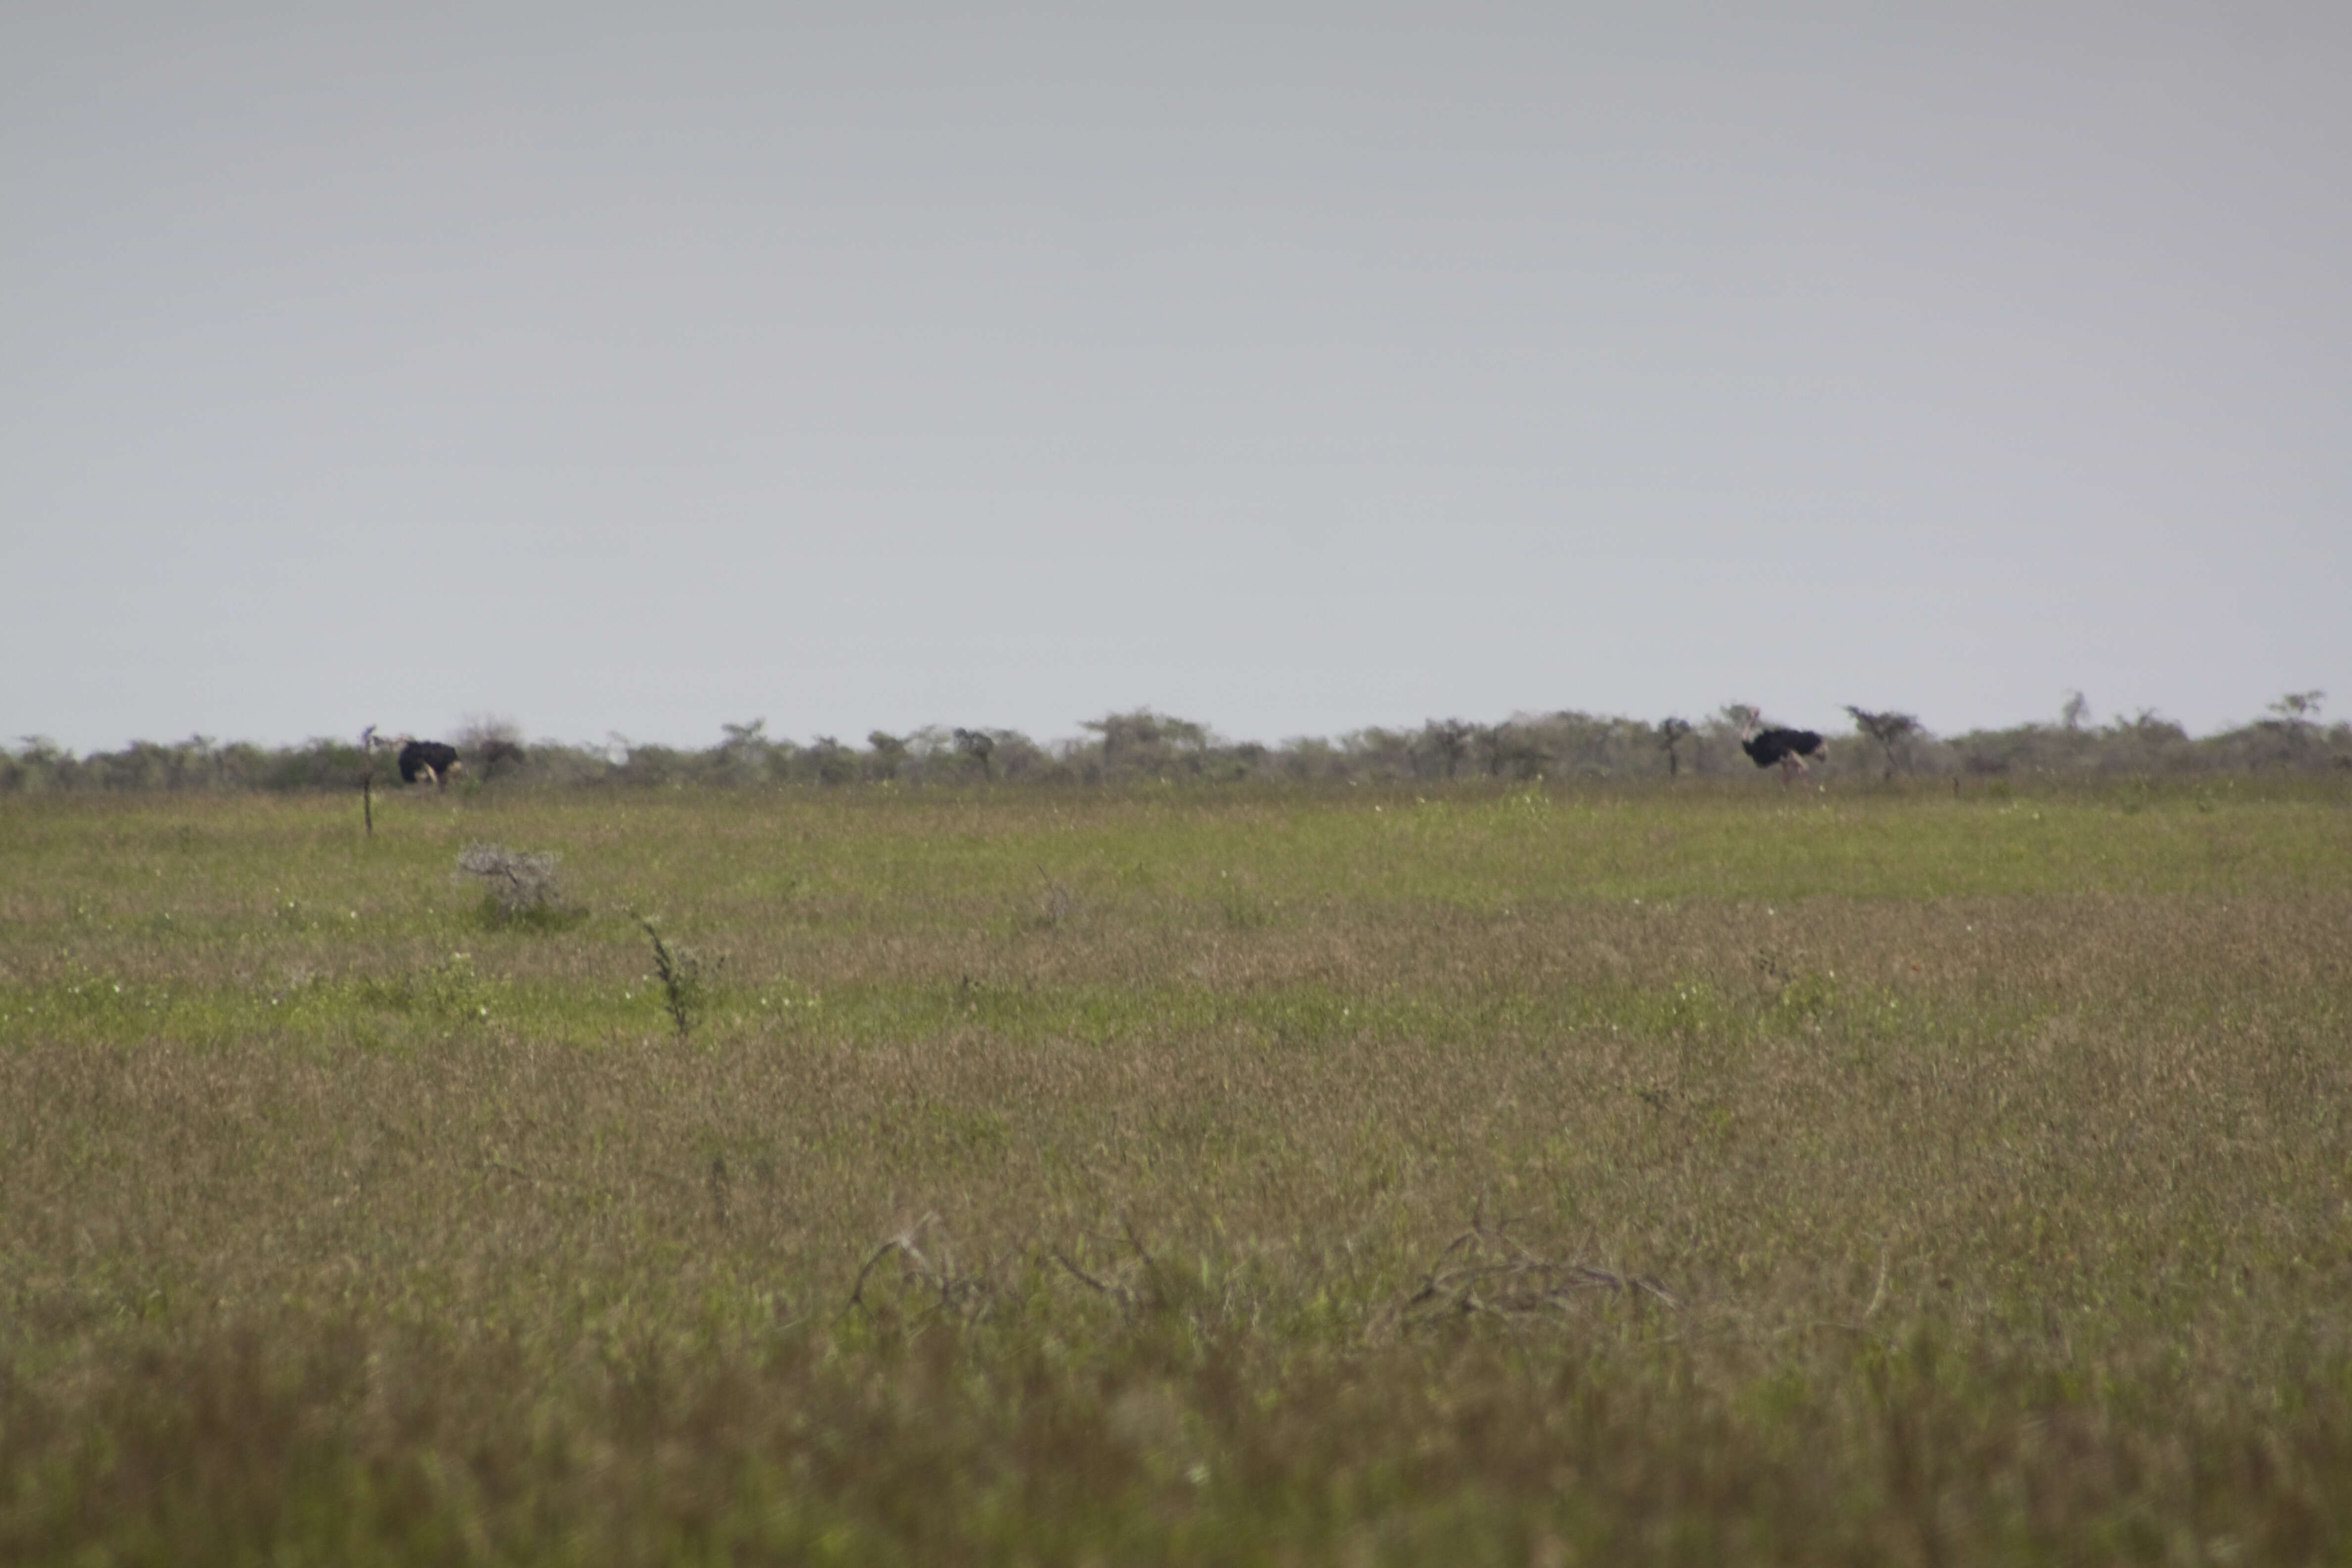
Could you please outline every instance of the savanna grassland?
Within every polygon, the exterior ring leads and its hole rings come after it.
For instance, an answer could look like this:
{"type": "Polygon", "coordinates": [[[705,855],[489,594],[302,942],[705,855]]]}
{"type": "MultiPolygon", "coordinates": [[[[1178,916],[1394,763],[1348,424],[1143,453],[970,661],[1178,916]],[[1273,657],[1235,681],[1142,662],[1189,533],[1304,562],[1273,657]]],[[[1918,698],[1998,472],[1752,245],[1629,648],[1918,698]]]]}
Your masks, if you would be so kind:
{"type": "Polygon", "coordinates": [[[2326,777],[2050,786],[1980,795],[1851,784],[1373,788],[411,794],[378,803],[373,838],[342,796],[0,800],[0,1562],[35,1563],[2325,1562],[2352,1553],[2352,786],[2326,777]],[[563,856],[556,904],[505,919],[455,864],[478,840],[563,856]]]}

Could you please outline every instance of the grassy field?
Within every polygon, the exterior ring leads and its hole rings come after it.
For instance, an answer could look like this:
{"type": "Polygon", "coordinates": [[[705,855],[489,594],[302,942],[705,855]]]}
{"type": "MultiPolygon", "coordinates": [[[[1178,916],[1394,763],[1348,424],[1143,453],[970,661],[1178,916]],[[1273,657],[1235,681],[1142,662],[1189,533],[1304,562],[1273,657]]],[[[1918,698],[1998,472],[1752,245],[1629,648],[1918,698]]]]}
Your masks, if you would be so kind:
{"type": "Polygon", "coordinates": [[[1233,791],[403,795],[362,836],[355,798],[0,799],[0,1561],[26,1563],[2347,1562],[2352,1540],[2352,781],[2316,779],[1786,794],[1766,780],[1642,789],[1233,791]],[[501,921],[455,862],[476,840],[563,855],[564,910],[501,921]],[[681,1035],[641,914],[667,945],[689,1027],[681,1035]]]}

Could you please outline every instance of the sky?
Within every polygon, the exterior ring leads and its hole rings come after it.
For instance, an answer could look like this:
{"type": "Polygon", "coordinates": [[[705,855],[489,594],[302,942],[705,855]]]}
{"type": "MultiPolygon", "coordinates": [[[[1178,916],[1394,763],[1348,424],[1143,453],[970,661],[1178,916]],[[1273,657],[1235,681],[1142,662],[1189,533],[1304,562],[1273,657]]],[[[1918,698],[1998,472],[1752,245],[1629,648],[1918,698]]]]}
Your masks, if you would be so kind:
{"type": "Polygon", "coordinates": [[[1861,4],[942,5],[10,4],[0,25],[0,737],[43,734],[81,751],[199,733],[268,742],[511,718],[531,738],[712,744],[729,721],[801,740],[943,723],[1074,736],[1082,719],[1148,706],[1255,741],[1567,709],[1654,719],[1754,701],[1774,721],[1843,730],[1844,704],[1912,711],[1937,733],[2053,719],[2076,689],[2101,720],[2152,708],[2204,733],[2314,687],[2352,701],[2352,6],[2270,0],[1861,4]]]}

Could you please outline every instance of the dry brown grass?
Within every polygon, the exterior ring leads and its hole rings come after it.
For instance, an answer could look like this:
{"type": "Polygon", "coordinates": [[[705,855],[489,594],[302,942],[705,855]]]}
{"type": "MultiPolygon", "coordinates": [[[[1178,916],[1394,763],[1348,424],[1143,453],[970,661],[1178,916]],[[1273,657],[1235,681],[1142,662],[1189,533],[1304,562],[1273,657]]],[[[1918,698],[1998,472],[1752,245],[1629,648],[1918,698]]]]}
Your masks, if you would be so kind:
{"type": "Polygon", "coordinates": [[[316,802],[0,808],[0,1559],[17,1561],[850,1562],[2324,1560],[2352,1542],[2352,813],[2324,798],[2142,807],[1871,795],[1806,806],[1663,790],[1652,795],[949,800],[395,803],[371,847],[316,802]],[[554,931],[484,925],[448,868],[475,837],[561,852],[586,922],[554,931]],[[721,961],[694,1034],[677,1038],[629,906],[721,961]]]}

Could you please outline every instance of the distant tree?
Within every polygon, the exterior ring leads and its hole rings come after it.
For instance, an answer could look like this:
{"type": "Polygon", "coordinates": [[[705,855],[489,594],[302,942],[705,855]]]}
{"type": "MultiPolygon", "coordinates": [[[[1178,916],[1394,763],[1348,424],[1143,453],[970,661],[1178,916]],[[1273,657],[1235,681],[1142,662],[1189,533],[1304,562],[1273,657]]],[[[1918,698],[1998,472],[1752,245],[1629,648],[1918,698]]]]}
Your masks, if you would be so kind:
{"type": "Polygon", "coordinates": [[[2069,733],[2079,732],[2090,717],[2091,708],[2084,693],[2077,689],[2071,692],[2062,710],[2062,724],[2069,733]]]}
{"type": "Polygon", "coordinates": [[[175,746],[172,772],[172,788],[210,787],[217,783],[217,766],[215,758],[216,738],[195,732],[175,746]]]}
{"type": "Polygon", "coordinates": [[[2145,772],[2195,764],[2198,754],[2184,728],[2152,708],[2142,708],[2129,719],[2119,716],[2105,727],[2096,766],[2103,772],[2145,772]]]}
{"type": "Polygon", "coordinates": [[[2266,707],[2270,717],[2257,721],[2251,729],[2270,742],[2263,749],[2269,761],[2290,764],[2305,760],[2326,694],[2323,690],[2288,692],[2266,707]]]}
{"type": "Polygon", "coordinates": [[[2186,740],[2186,731],[2179,724],[2164,717],[2158,710],[2147,706],[2127,720],[2118,717],[2109,727],[2114,732],[2153,741],[2186,740]]]}
{"type": "Polygon", "coordinates": [[[269,769],[271,754],[254,743],[247,742],[231,742],[221,746],[216,754],[216,763],[224,778],[236,787],[245,788],[259,787],[269,769]]]}
{"type": "Polygon", "coordinates": [[[767,736],[763,717],[742,723],[720,723],[724,738],[698,773],[736,783],[767,780],[780,750],[790,750],[767,736]]]}
{"type": "Polygon", "coordinates": [[[984,779],[992,780],[993,776],[992,759],[996,747],[995,738],[986,731],[961,728],[952,731],[953,743],[964,755],[977,761],[982,768],[984,779]]]}
{"type": "Polygon", "coordinates": [[[1859,731],[1868,736],[1881,748],[1885,763],[1885,777],[1890,780],[1895,775],[1899,752],[1906,742],[1921,731],[1922,727],[1916,716],[1894,711],[1872,712],[1849,704],[1846,710],[1853,718],[1859,731]]]}
{"type": "Polygon", "coordinates": [[[1101,766],[1106,776],[1125,772],[1161,775],[1171,769],[1198,773],[1213,741],[1208,726],[1198,722],[1160,714],[1147,708],[1128,712],[1108,714],[1099,720],[1081,721],[1081,728],[1099,735],[1101,766]]]}
{"type": "Polygon", "coordinates": [[[834,736],[818,735],[796,760],[813,772],[817,783],[823,785],[836,785],[855,779],[856,773],[856,762],[855,752],[834,736]]]}
{"type": "Polygon", "coordinates": [[[1023,732],[1015,729],[999,728],[986,731],[992,743],[991,756],[995,776],[1001,782],[1049,776],[1067,776],[1066,773],[1057,773],[1055,761],[1053,755],[1023,732]]]}
{"type": "Polygon", "coordinates": [[[1456,718],[1444,721],[1431,720],[1425,723],[1422,735],[1422,749],[1442,760],[1444,766],[1444,777],[1453,778],[1460,763],[1468,755],[1476,730],[1475,726],[1456,718]]]}
{"type": "Polygon", "coordinates": [[[690,754],[671,747],[652,743],[635,743],[630,745],[625,761],[614,769],[616,780],[634,785],[662,786],[685,783],[688,775],[690,754]]]}
{"type": "Polygon", "coordinates": [[[877,730],[869,733],[867,741],[871,754],[871,765],[877,777],[886,780],[897,779],[908,753],[909,744],[908,739],[877,730]]]}
{"type": "Polygon", "coordinates": [[[1347,753],[1327,738],[1302,736],[1286,740],[1277,754],[1283,772],[1288,776],[1298,780],[1334,779],[1349,776],[1347,753]]]}
{"type": "Polygon", "coordinates": [[[2276,715],[2299,739],[2304,731],[2318,720],[2326,694],[2324,690],[2314,689],[2306,691],[2288,693],[2268,706],[2268,711],[2276,715]]]}
{"type": "MultiPolygon", "coordinates": [[[[1343,772],[1349,777],[1411,778],[1421,777],[1423,743],[1420,731],[1393,730],[1374,726],[1345,733],[1339,740],[1335,755],[1320,759],[1327,763],[1336,760],[1343,772]]],[[[1286,742],[1276,755],[1285,758],[1300,742],[1295,739],[1286,742]]],[[[1297,774],[1297,769],[1286,765],[1286,771],[1297,774]]]]}
{"type": "Polygon", "coordinates": [[[85,782],[104,790],[151,791],[175,787],[177,755],[173,749],[145,742],[135,742],[116,752],[93,752],[84,759],[85,782]]]}
{"type": "Polygon", "coordinates": [[[467,772],[485,781],[508,776],[520,770],[528,760],[519,723],[510,717],[492,714],[467,714],[453,739],[465,762],[467,772]]]}
{"type": "Polygon", "coordinates": [[[1668,756],[1670,777],[1678,776],[1680,761],[1679,749],[1691,733],[1693,727],[1688,721],[1679,717],[1668,717],[1658,725],[1658,745],[1668,756]]]}
{"type": "Polygon", "coordinates": [[[1473,743],[1489,777],[1498,778],[1509,775],[1530,777],[1538,775],[1550,755],[1537,734],[1529,727],[1515,722],[1479,727],[1474,731],[1473,743]]]}

